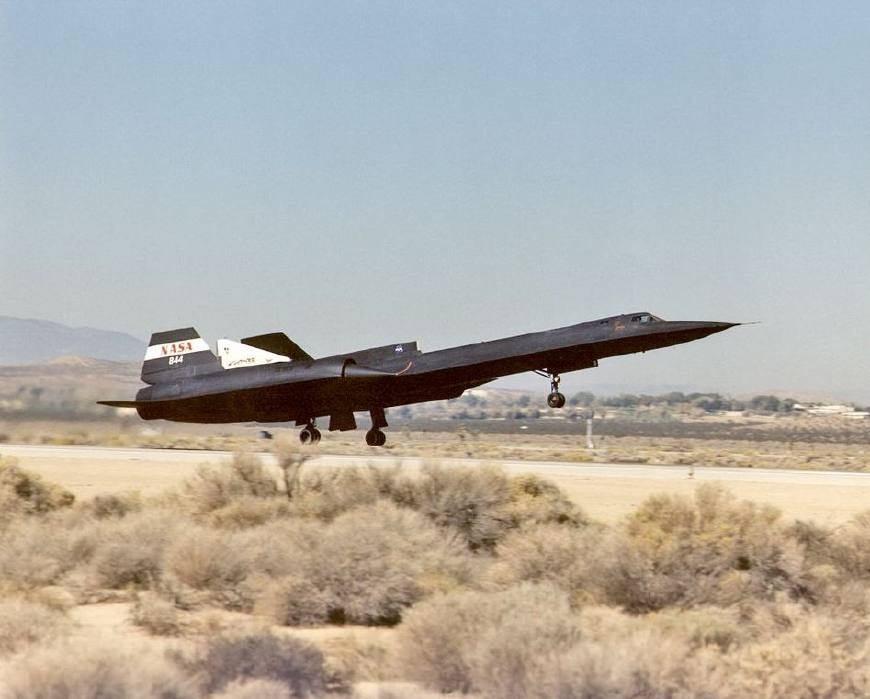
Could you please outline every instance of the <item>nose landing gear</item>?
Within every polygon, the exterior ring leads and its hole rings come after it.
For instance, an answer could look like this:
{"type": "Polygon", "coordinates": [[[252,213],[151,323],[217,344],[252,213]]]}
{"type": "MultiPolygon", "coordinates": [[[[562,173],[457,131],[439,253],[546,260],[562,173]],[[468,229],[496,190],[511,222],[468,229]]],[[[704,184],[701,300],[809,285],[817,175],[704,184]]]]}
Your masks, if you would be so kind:
{"type": "Polygon", "coordinates": [[[536,371],[537,374],[550,378],[551,386],[551,391],[547,397],[548,407],[556,409],[564,407],[566,400],[565,396],[559,390],[560,378],[559,374],[550,372],[536,371]]]}
{"type": "Polygon", "coordinates": [[[299,433],[299,439],[302,444],[316,444],[320,442],[321,438],[321,433],[315,425],[315,421],[311,419],[299,433]]]}
{"type": "Polygon", "coordinates": [[[559,376],[555,376],[551,384],[551,393],[548,395],[547,400],[548,406],[555,409],[564,408],[566,401],[565,395],[558,391],[559,376]]]}

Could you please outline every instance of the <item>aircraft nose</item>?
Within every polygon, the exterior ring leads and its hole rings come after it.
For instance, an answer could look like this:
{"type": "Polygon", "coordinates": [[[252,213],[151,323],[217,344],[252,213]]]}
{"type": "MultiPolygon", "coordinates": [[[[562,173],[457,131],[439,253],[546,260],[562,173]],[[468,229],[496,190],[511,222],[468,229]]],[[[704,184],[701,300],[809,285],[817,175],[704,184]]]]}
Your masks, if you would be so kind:
{"type": "Polygon", "coordinates": [[[701,328],[704,332],[705,336],[715,334],[743,324],[744,323],[720,322],[707,322],[700,324],[701,328]]]}
{"type": "Polygon", "coordinates": [[[718,322],[696,321],[682,322],[676,321],[673,326],[673,332],[682,339],[680,341],[689,341],[704,338],[742,324],[743,323],[718,322]]]}
{"type": "Polygon", "coordinates": [[[722,322],[712,322],[707,325],[711,326],[714,332],[720,332],[736,326],[742,325],[742,323],[722,322]]]}

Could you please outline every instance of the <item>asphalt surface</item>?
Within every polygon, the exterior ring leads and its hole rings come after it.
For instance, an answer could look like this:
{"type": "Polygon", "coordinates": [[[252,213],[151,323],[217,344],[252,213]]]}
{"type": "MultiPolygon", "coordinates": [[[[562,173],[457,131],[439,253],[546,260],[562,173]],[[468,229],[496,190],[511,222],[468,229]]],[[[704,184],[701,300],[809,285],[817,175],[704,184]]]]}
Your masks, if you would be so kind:
{"type": "MultiPolygon", "coordinates": [[[[167,464],[190,465],[231,460],[233,452],[219,451],[81,446],[18,445],[0,444],[0,456],[13,456],[23,462],[48,459],[73,459],[93,462],[98,461],[161,462],[167,464]]],[[[613,463],[575,463],[517,460],[492,460],[468,458],[436,458],[440,464],[477,465],[483,463],[496,463],[510,474],[531,473],[543,476],[585,476],[601,478],[686,479],[690,468],[683,465],[633,465],[613,463]]],[[[698,465],[693,468],[693,479],[699,481],[745,482],[778,484],[827,485],[859,487],[870,487],[870,473],[858,472],[708,467],[698,465]]],[[[306,463],[306,467],[335,467],[359,465],[392,465],[400,462],[403,467],[418,468],[429,458],[372,455],[358,456],[320,454],[306,463]]],[[[263,452],[259,454],[268,464],[274,457],[270,452],[263,452]]]]}

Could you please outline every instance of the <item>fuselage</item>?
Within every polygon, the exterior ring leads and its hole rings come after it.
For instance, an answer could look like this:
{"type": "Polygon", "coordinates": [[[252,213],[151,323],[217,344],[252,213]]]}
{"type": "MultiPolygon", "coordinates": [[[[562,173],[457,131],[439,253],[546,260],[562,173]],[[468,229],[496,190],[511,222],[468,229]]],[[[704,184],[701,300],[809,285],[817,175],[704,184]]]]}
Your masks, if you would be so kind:
{"type": "Polygon", "coordinates": [[[137,393],[135,406],[142,418],[208,423],[309,421],[314,418],[457,397],[468,389],[508,375],[537,370],[554,375],[596,366],[600,359],[666,347],[695,340],[734,327],[734,323],[664,321],[648,313],[635,313],[599,319],[555,329],[428,352],[417,351],[415,343],[404,343],[306,361],[299,360],[227,369],[204,368],[202,372],[148,386],[137,393]]]}

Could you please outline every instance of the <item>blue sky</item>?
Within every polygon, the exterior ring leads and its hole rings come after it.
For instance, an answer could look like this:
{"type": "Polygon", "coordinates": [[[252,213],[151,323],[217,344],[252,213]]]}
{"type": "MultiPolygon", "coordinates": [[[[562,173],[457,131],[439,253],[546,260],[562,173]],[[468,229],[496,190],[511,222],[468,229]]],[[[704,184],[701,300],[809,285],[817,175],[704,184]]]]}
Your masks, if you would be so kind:
{"type": "MultiPolygon", "coordinates": [[[[0,313],[122,330],[144,337],[154,330],[194,324],[208,340],[282,329],[315,354],[416,338],[430,349],[642,309],[673,319],[763,321],[684,347],[615,360],[565,379],[568,389],[646,390],[674,386],[742,392],[778,390],[870,399],[870,6],[866,3],[624,3],[34,2],[0,3],[0,313]]],[[[521,378],[506,385],[537,386],[536,378],[521,378]]]]}

